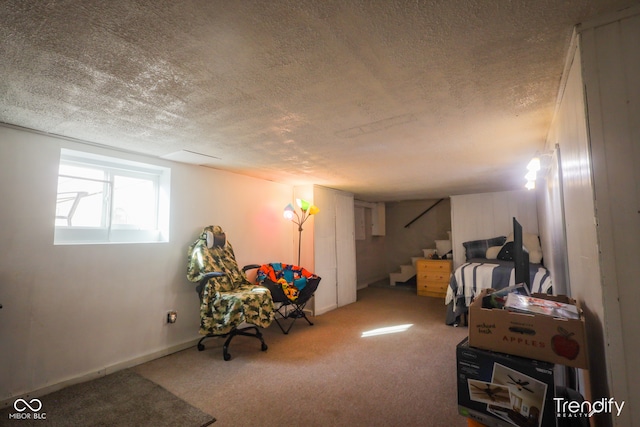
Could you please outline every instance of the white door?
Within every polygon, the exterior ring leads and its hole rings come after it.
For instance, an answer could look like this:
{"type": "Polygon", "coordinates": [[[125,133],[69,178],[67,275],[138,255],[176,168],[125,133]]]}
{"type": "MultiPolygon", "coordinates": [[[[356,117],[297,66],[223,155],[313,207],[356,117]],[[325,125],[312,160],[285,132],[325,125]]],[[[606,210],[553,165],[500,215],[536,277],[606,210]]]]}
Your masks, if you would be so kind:
{"type": "Polygon", "coordinates": [[[335,218],[336,214],[335,195],[334,191],[320,187],[314,187],[313,197],[315,205],[319,206],[320,212],[314,218],[314,259],[315,269],[314,273],[322,278],[314,297],[314,314],[319,315],[337,308],[337,267],[335,218]]]}
{"type": "Polygon", "coordinates": [[[356,251],[355,250],[355,229],[354,200],[353,195],[344,193],[336,193],[335,199],[336,211],[336,222],[335,226],[336,244],[337,270],[337,303],[338,307],[355,302],[356,302],[357,296],[356,251]]]}

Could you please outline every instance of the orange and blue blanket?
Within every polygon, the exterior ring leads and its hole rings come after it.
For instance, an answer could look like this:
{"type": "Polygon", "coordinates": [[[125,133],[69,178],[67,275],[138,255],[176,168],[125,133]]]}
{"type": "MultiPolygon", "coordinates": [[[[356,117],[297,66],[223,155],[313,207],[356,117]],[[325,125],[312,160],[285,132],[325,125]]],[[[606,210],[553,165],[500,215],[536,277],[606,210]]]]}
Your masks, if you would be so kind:
{"type": "Polygon", "coordinates": [[[306,286],[309,279],[317,277],[316,275],[301,267],[289,264],[281,263],[269,263],[261,266],[257,272],[257,281],[261,282],[267,279],[273,282],[281,285],[284,293],[291,301],[295,301],[298,297],[300,291],[306,286]]]}

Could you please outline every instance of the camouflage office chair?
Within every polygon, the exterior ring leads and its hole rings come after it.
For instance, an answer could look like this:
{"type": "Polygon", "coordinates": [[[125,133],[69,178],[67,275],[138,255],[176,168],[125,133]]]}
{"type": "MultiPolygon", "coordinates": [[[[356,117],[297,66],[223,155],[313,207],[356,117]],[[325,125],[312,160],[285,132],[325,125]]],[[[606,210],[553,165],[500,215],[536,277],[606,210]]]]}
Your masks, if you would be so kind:
{"type": "Polygon", "coordinates": [[[272,323],[274,316],[274,307],[270,292],[264,287],[251,284],[245,274],[246,270],[259,267],[258,265],[250,266],[240,269],[237,264],[231,244],[227,241],[225,234],[220,226],[207,226],[198,239],[188,248],[188,280],[199,283],[196,288],[200,298],[200,334],[205,335],[197,344],[198,351],[204,350],[203,340],[210,337],[227,337],[222,350],[225,362],[231,359],[228,348],[233,337],[239,335],[257,338],[261,341],[261,350],[264,351],[268,348],[258,327],[267,327],[272,323]],[[254,325],[240,328],[240,326],[244,322],[254,325]]]}

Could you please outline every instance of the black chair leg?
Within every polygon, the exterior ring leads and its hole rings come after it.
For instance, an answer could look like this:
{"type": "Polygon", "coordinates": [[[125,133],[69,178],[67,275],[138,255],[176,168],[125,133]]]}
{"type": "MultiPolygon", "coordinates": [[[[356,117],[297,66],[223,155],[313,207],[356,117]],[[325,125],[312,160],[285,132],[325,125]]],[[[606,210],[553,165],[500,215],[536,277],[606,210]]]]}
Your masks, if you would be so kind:
{"type": "Polygon", "coordinates": [[[288,334],[293,326],[297,319],[304,318],[310,326],[314,325],[307,317],[303,310],[306,304],[306,301],[304,304],[298,305],[294,303],[287,304],[282,306],[278,308],[277,313],[280,315],[281,319],[293,319],[286,330],[280,322],[277,317],[274,319],[281,330],[284,334],[288,334]],[[286,307],[293,306],[293,310],[286,314],[286,307]],[[282,314],[281,309],[285,309],[285,314],[282,314]]]}
{"type": "Polygon", "coordinates": [[[209,334],[199,340],[197,347],[198,351],[202,351],[206,348],[202,343],[205,339],[213,337],[227,337],[223,345],[223,359],[228,362],[231,358],[231,355],[228,350],[231,341],[234,337],[239,335],[256,338],[261,341],[261,351],[266,351],[268,347],[264,340],[263,335],[257,327],[253,326],[249,326],[241,329],[235,329],[227,334],[219,335],[209,334]]]}
{"type": "Polygon", "coordinates": [[[254,338],[258,339],[261,343],[261,351],[267,351],[268,347],[263,338],[262,334],[257,327],[253,326],[238,329],[234,329],[229,335],[223,346],[223,359],[226,361],[230,360],[231,356],[228,350],[231,340],[236,336],[245,336],[254,338]]]}
{"type": "MultiPolygon", "coordinates": [[[[293,324],[293,322],[291,323],[287,329],[285,329],[283,325],[279,320],[277,316],[274,319],[276,323],[281,330],[285,335],[288,334],[293,324]]],[[[282,319],[287,319],[289,318],[288,314],[286,314],[286,306],[282,306],[276,310],[276,315],[280,315],[281,320],[282,319]],[[281,308],[285,310],[285,314],[283,315],[281,311],[280,312],[281,308]]]]}
{"type": "Polygon", "coordinates": [[[204,344],[202,342],[206,339],[212,337],[214,337],[214,335],[207,335],[200,339],[197,345],[198,352],[199,351],[203,351],[205,348],[204,344]]]}
{"type": "Polygon", "coordinates": [[[310,321],[306,315],[304,315],[303,318],[307,321],[310,326],[311,326],[315,325],[310,321]]]}
{"type": "Polygon", "coordinates": [[[223,346],[223,358],[225,361],[229,361],[231,357],[230,353],[228,352],[228,348],[232,339],[235,335],[232,333],[231,335],[230,333],[225,342],[223,346]]]}

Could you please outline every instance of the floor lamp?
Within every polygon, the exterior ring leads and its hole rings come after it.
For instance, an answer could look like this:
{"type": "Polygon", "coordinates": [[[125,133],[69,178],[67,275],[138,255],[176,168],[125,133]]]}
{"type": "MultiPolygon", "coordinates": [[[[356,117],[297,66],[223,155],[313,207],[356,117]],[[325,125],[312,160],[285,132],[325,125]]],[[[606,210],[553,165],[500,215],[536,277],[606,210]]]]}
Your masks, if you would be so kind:
{"type": "Polygon", "coordinates": [[[301,238],[303,229],[302,224],[312,215],[319,213],[319,208],[307,201],[302,199],[296,199],[296,203],[300,209],[300,214],[297,213],[292,204],[288,204],[284,209],[284,213],[283,214],[284,218],[290,220],[298,226],[299,237],[298,244],[298,261],[297,266],[300,266],[301,242],[301,238]]]}

